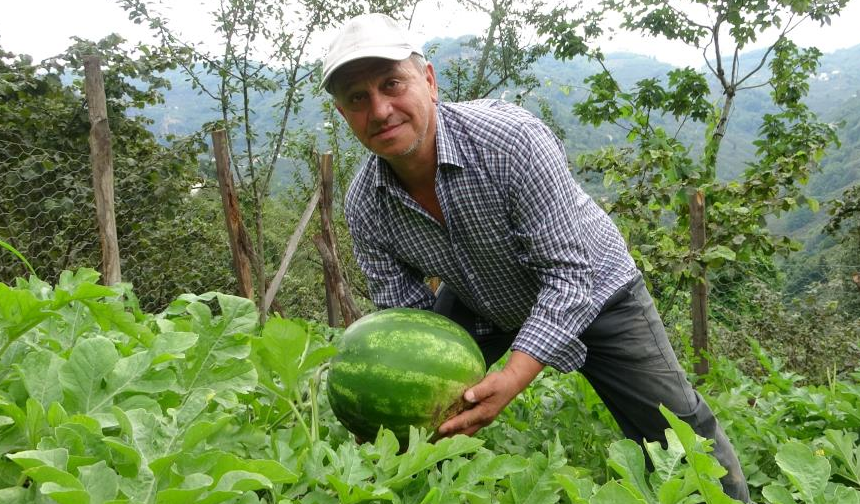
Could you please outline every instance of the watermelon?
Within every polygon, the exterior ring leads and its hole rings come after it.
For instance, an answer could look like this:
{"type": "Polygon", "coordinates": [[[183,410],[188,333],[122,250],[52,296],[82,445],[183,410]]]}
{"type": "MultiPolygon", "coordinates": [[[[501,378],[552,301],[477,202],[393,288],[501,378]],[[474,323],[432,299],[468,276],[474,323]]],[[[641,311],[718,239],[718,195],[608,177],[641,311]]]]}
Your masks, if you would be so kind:
{"type": "Polygon", "coordinates": [[[467,331],[450,319],[430,311],[407,308],[390,308],[364,316],[346,329],[338,345],[338,354],[332,359],[327,382],[327,393],[332,410],[339,421],[358,438],[366,440],[375,438],[381,425],[391,430],[402,444],[408,441],[410,426],[423,427],[433,432],[447,419],[465,409],[464,392],[483,378],[487,370],[480,349],[467,331]]]}

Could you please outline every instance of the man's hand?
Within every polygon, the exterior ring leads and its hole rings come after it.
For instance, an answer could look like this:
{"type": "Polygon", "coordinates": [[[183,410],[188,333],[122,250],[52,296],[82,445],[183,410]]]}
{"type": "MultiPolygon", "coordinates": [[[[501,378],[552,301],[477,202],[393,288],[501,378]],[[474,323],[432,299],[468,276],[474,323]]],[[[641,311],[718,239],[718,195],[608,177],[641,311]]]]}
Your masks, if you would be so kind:
{"type": "Polygon", "coordinates": [[[443,436],[452,436],[456,434],[472,435],[481,428],[490,424],[515,396],[527,387],[544,367],[541,363],[525,353],[514,351],[502,371],[488,374],[483,380],[464,393],[464,399],[475,406],[448,420],[439,427],[439,434],[443,436]]]}

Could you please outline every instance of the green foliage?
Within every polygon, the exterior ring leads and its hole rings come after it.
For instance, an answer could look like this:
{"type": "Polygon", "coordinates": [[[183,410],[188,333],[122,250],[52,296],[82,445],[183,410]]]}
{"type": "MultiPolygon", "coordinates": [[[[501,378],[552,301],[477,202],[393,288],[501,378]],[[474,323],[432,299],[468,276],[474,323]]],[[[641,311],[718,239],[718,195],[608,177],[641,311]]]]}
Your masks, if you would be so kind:
{"type": "MultiPolygon", "coordinates": [[[[35,278],[0,287],[0,390],[0,502],[121,503],[219,502],[236,503],[353,502],[651,503],[734,502],[722,493],[717,479],[725,472],[709,454],[711,441],[700,438],[668,410],[662,410],[670,425],[665,446],[651,441],[642,448],[605,424],[608,413],[579,374],[546,373],[510,405],[497,422],[473,438],[459,436],[428,443],[429,433],[412,430],[408,444],[400,445],[391,431],[381,430],[373,442],[357,445],[336,422],[319,387],[339,333],[300,319],[273,319],[260,328],[252,302],[225,294],[182,295],[160,314],[142,313],[127,286],[100,287],[96,271],[65,272],[53,287],[35,278]]],[[[860,480],[860,376],[824,386],[798,386],[798,378],[758,353],[768,372],[760,382],[743,376],[729,360],[718,360],[702,388],[737,448],[756,499],[774,504],[856,502],[860,480]]]]}
{"type": "Polygon", "coordinates": [[[841,198],[837,199],[832,202],[828,211],[831,217],[824,230],[831,234],[840,236],[840,241],[850,248],[860,251],[860,182],[852,187],[845,190],[841,198]]]}
{"type": "Polygon", "coordinates": [[[32,481],[38,484],[41,492],[30,486],[26,503],[40,493],[60,502],[108,502],[122,495],[131,502],[174,502],[190,498],[220,502],[236,498],[250,491],[296,480],[296,474],[273,460],[260,460],[247,449],[240,458],[235,447],[254,444],[252,439],[236,430],[242,420],[226,414],[257,385],[256,370],[248,360],[251,334],[256,331],[256,311],[250,301],[225,295],[181,296],[159,317],[140,313],[122,289],[96,286],[97,273],[81,269],[77,274],[64,273],[55,289],[34,278],[11,289],[1,284],[5,296],[14,296],[19,301],[2,305],[28,308],[3,314],[4,368],[0,406],[5,413],[24,422],[5,425],[0,434],[6,457],[19,467],[19,482],[32,481]],[[211,312],[208,302],[217,302],[218,313],[211,312]],[[44,380],[48,373],[60,380],[44,380]]]}
{"type": "Polygon", "coordinates": [[[758,345],[752,344],[765,374],[762,380],[753,380],[744,375],[726,358],[715,360],[711,373],[706,379],[704,389],[711,390],[709,402],[723,421],[724,426],[737,451],[751,487],[754,501],[759,502],[756,495],[760,492],[768,503],[779,504],[790,502],[856,502],[859,487],[852,479],[856,464],[857,441],[852,435],[860,425],[858,375],[856,371],[844,381],[833,378],[825,385],[800,385],[803,377],[782,368],[779,363],[762,352],[758,345]]]}
{"type": "Polygon", "coordinates": [[[4,241],[0,240],[0,247],[5,249],[16,257],[22,262],[23,262],[31,274],[35,275],[35,271],[33,270],[32,266],[26,258],[16,249],[9,244],[4,241]]]}
{"type": "MultiPolygon", "coordinates": [[[[730,358],[745,374],[756,376],[761,373],[761,366],[755,355],[750,353],[748,340],[752,338],[784,368],[805,376],[807,380],[816,383],[825,381],[834,376],[844,376],[854,370],[860,357],[860,324],[856,309],[856,287],[848,280],[851,290],[843,290],[838,276],[827,282],[813,283],[806,290],[789,295],[785,294],[785,284],[777,274],[776,266],[765,267],[759,264],[757,268],[724,268],[712,277],[709,303],[710,313],[709,323],[712,353],[730,358]]],[[[683,345],[691,330],[688,312],[683,309],[664,311],[664,319],[671,330],[679,355],[683,354],[682,362],[688,364],[696,359],[683,345]]],[[[675,292],[672,288],[654,294],[663,298],[659,306],[681,305],[689,299],[682,292],[679,298],[669,301],[675,292]]]]}

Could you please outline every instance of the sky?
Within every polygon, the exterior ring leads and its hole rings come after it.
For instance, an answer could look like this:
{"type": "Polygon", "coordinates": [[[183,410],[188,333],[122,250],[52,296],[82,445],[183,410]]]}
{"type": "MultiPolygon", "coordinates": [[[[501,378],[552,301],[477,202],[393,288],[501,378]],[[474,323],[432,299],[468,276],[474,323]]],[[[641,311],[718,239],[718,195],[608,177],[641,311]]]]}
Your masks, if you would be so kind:
{"type": "MultiPolygon", "coordinates": [[[[37,61],[61,52],[70,45],[70,37],[75,36],[96,40],[112,32],[118,33],[131,42],[153,41],[147,28],[132,23],[119,5],[112,0],[0,0],[0,48],[19,54],[30,54],[37,61]]],[[[487,27],[486,15],[439,7],[439,2],[453,4],[453,0],[425,0],[419,4],[415,17],[417,23],[412,27],[418,41],[425,41],[435,37],[457,36],[474,33],[474,27],[487,27]]],[[[825,53],[860,44],[860,0],[850,0],[842,15],[832,20],[831,26],[820,27],[808,22],[796,30],[793,38],[802,46],[815,45],[825,53]]],[[[680,48],[677,44],[651,38],[644,44],[641,37],[632,34],[618,37],[600,44],[604,52],[625,51],[652,56],[661,61],[678,66],[690,65],[698,67],[702,64],[702,55],[698,50],[680,48]]],[[[201,41],[212,40],[213,32],[206,15],[214,0],[173,0],[163,2],[168,6],[162,8],[172,23],[173,29],[178,29],[187,41],[201,41]]],[[[315,41],[319,55],[333,34],[329,31],[321,34],[315,41]]]]}

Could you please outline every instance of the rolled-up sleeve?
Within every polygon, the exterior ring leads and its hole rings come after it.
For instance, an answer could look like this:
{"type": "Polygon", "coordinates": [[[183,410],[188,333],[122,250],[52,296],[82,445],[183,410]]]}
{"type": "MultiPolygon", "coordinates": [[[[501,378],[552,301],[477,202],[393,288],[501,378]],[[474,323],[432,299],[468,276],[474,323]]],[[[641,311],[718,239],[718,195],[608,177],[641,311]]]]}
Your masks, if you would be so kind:
{"type": "Polygon", "coordinates": [[[543,363],[564,372],[575,370],[584,364],[587,350],[578,337],[598,314],[600,308],[593,305],[591,292],[594,273],[584,240],[591,239],[588,235],[591,231],[581,224],[586,218],[584,208],[589,201],[570,175],[564,150],[559,140],[543,124],[529,124],[523,130],[525,148],[512,164],[511,207],[512,220],[520,252],[519,259],[523,266],[535,271],[541,285],[536,301],[513,343],[512,349],[522,351],[543,363]]]}

